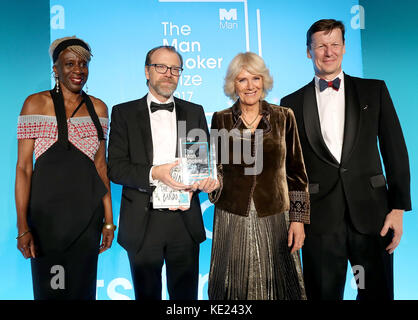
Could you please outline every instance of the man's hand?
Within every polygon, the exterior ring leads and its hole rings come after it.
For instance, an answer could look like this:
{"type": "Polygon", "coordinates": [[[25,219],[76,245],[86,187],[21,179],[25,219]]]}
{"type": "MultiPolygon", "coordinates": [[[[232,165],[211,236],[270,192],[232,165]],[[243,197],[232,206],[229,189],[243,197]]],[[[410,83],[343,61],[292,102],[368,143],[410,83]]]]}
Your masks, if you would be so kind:
{"type": "MultiPolygon", "coordinates": [[[[173,207],[169,208],[169,210],[174,211],[178,210],[185,211],[186,211],[190,209],[190,206],[186,207],[182,206],[178,207],[173,207]]],[[[190,203],[193,196],[193,191],[189,191],[189,201],[190,203]]]]}
{"type": "Polygon", "coordinates": [[[172,178],[170,173],[172,168],[178,165],[179,165],[179,161],[176,161],[172,163],[155,166],[152,169],[152,179],[154,180],[158,180],[160,181],[171,188],[177,190],[183,190],[190,189],[190,186],[185,185],[176,181],[172,178]]]}
{"type": "Polygon", "coordinates": [[[385,220],[384,225],[380,233],[383,238],[388,232],[389,228],[393,230],[394,234],[391,242],[386,248],[389,254],[392,254],[396,248],[399,244],[403,233],[403,216],[404,210],[394,209],[386,216],[385,220]]]}

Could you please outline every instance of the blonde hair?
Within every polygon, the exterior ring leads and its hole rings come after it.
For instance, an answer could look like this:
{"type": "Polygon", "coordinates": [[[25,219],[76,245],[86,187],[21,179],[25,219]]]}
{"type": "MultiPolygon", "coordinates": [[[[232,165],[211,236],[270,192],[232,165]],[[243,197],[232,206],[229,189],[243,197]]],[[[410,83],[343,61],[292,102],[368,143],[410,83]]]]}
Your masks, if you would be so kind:
{"type": "Polygon", "coordinates": [[[225,79],[224,87],[224,91],[225,95],[235,101],[238,97],[235,90],[235,82],[236,78],[243,68],[252,74],[261,76],[263,80],[263,92],[261,98],[264,99],[273,86],[273,79],[268,69],[265,64],[263,59],[258,55],[254,53],[250,52],[246,52],[237,54],[232,60],[229,65],[225,79]]]}
{"type": "MultiPolygon", "coordinates": [[[[91,49],[88,43],[81,39],[76,37],[77,36],[73,36],[69,37],[65,37],[57,39],[50,44],[49,53],[52,60],[54,51],[59,44],[64,41],[71,39],[77,39],[83,41],[87,46],[90,50],[87,50],[81,46],[77,45],[73,45],[66,48],[68,49],[77,55],[81,58],[88,62],[90,62],[92,54],[91,55],[91,49]]],[[[54,64],[55,66],[58,62],[58,58],[54,64]]]]}

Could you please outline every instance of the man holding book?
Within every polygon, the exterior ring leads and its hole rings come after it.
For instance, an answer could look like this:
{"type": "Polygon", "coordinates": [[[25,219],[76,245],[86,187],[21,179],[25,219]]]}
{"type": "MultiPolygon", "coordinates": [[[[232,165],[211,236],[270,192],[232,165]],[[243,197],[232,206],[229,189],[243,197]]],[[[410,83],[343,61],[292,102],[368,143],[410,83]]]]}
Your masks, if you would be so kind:
{"type": "Polygon", "coordinates": [[[189,186],[172,178],[172,173],[176,170],[179,163],[176,159],[179,153],[178,141],[193,129],[205,133],[199,137],[208,140],[208,130],[205,116],[202,106],[176,98],[173,94],[177,87],[183,64],[182,57],[173,47],[162,46],[151,49],[146,56],[145,67],[145,74],[149,91],[143,98],[114,106],[112,111],[108,158],[108,173],[112,182],[123,185],[120,214],[118,241],[128,252],[136,299],[151,299],[160,300],[162,287],[161,272],[164,261],[166,266],[168,292],[172,300],[197,300],[199,263],[199,245],[206,239],[199,199],[196,190],[211,192],[219,185],[216,179],[206,178],[189,186]],[[160,205],[157,210],[153,205],[153,199],[161,186],[177,191],[189,192],[189,204],[175,206],[171,204],[166,208],[160,205]]]}

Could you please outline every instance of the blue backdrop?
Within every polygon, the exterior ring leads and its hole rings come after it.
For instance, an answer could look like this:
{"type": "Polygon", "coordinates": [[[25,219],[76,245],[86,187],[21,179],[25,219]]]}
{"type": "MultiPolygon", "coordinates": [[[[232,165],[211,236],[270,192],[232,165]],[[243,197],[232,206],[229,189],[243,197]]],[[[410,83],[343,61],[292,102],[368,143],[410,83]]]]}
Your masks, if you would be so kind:
{"type": "Polygon", "coordinates": [[[364,7],[366,19],[365,28],[362,32],[361,38],[363,50],[363,67],[364,77],[381,79],[385,80],[396,108],[403,130],[408,149],[411,171],[411,179],[412,211],[404,214],[404,232],[400,246],[396,249],[394,258],[395,276],[395,299],[418,299],[418,275],[416,271],[418,266],[418,236],[417,232],[418,218],[416,214],[418,182],[418,145],[416,141],[418,134],[417,126],[418,112],[418,62],[417,58],[418,44],[418,21],[415,16],[418,11],[418,2],[413,0],[404,0],[400,2],[389,0],[374,1],[366,0],[361,0],[360,4],[364,7]]]}
{"type": "MultiPolygon", "coordinates": [[[[307,0],[287,1],[250,0],[226,1],[124,0],[119,2],[94,0],[87,1],[77,0],[21,1],[19,5],[7,0],[1,2],[1,33],[6,45],[0,52],[2,69],[7,71],[1,79],[1,95],[4,105],[1,129],[5,143],[5,151],[0,159],[3,179],[0,183],[2,230],[0,234],[0,299],[33,299],[29,264],[16,249],[16,220],[13,191],[16,157],[16,122],[22,103],[28,94],[52,87],[51,66],[48,56],[49,43],[57,38],[70,35],[81,37],[91,45],[93,53],[88,84],[89,93],[103,100],[109,108],[118,103],[141,97],[147,92],[144,74],[145,53],[151,48],[163,44],[175,45],[183,56],[185,68],[175,96],[204,105],[209,124],[213,112],[230,106],[231,102],[223,94],[223,81],[229,61],[239,52],[252,51],[263,56],[274,78],[274,87],[266,100],[277,104],[280,98],[309,82],[313,76],[312,62],[306,58],[305,32],[315,20],[330,17],[344,21],[346,28],[346,53],[343,64],[344,71],[355,76],[376,77],[387,80],[404,129],[409,149],[412,155],[414,126],[408,115],[412,107],[411,102],[392,81],[392,77],[414,77],[406,72],[386,72],[388,59],[375,59],[380,41],[373,46],[373,39],[382,32],[378,25],[389,4],[385,7],[349,0],[336,1],[333,6],[319,7],[316,2],[307,0]]],[[[97,299],[130,299],[134,297],[126,252],[115,242],[111,249],[100,255],[99,261],[97,299]]],[[[405,216],[405,231],[403,239],[395,254],[395,296],[400,299],[416,299],[418,295],[414,290],[418,278],[412,274],[418,262],[410,253],[417,248],[417,238],[412,231],[417,222],[416,218],[408,212],[405,216]]],[[[213,209],[205,194],[200,196],[207,238],[201,246],[199,299],[207,299],[207,285],[211,245],[213,209]]],[[[120,186],[112,184],[114,219],[118,222],[121,190],[120,186]]],[[[406,37],[403,43],[397,37],[397,32],[404,33],[403,28],[392,30],[391,39],[396,48],[410,42],[406,37]]],[[[348,271],[345,299],[355,298],[355,291],[351,285],[352,273],[348,271]]],[[[389,60],[389,65],[398,66],[397,62],[389,60]]],[[[414,175],[414,159],[411,155],[412,170],[414,175]]],[[[169,298],[164,287],[163,298],[169,298]]],[[[404,62],[414,59],[411,54],[404,62]]],[[[409,85],[417,85],[414,79],[409,85]]],[[[414,182],[411,190],[416,190],[414,182]]]]}

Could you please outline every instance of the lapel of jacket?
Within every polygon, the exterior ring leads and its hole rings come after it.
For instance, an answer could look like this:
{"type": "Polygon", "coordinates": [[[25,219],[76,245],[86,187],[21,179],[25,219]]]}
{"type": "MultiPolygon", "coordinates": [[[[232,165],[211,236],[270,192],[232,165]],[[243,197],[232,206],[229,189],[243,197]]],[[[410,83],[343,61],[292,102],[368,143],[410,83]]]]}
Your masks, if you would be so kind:
{"type": "Polygon", "coordinates": [[[345,106],[345,114],[344,137],[342,151],[341,162],[342,164],[347,161],[355,144],[357,135],[359,131],[360,123],[360,119],[361,115],[358,94],[353,80],[349,75],[344,74],[345,106]]]}
{"type": "Polygon", "coordinates": [[[145,148],[145,152],[148,160],[151,165],[153,162],[153,145],[151,128],[150,121],[149,113],[147,103],[147,94],[141,99],[139,101],[137,117],[136,121],[140,124],[140,129],[143,139],[145,148]]]}
{"type": "Polygon", "coordinates": [[[182,100],[175,97],[174,98],[175,102],[176,120],[177,125],[176,126],[176,130],[177,130],[176,134],[177,138],[176,151],[176,157],[180,156],[179,155],[179,149],[178,151],[180,138],[185,138],[187,137],[183,135],[187,135],[187,134],[190,130],[189,125],[191,124],[187,121],[187,112],[184,105],[183,106],[182,100]],[[186,132],[182,131],[179,131],[179,122],[181,121],[186,123],[186,132]]]}
{"type": "Polygon", "coordinates": [[[339,167],[338,161],[337,161],[329,150],[324,141],[322,136],[319,117],[316,97],[315,88],[315,81],[314,80],[305,87],[303,99],[303,116],[305,129],[307,138],[312,148],[319,158],[325,162],[335,167],[339,167]]]}

